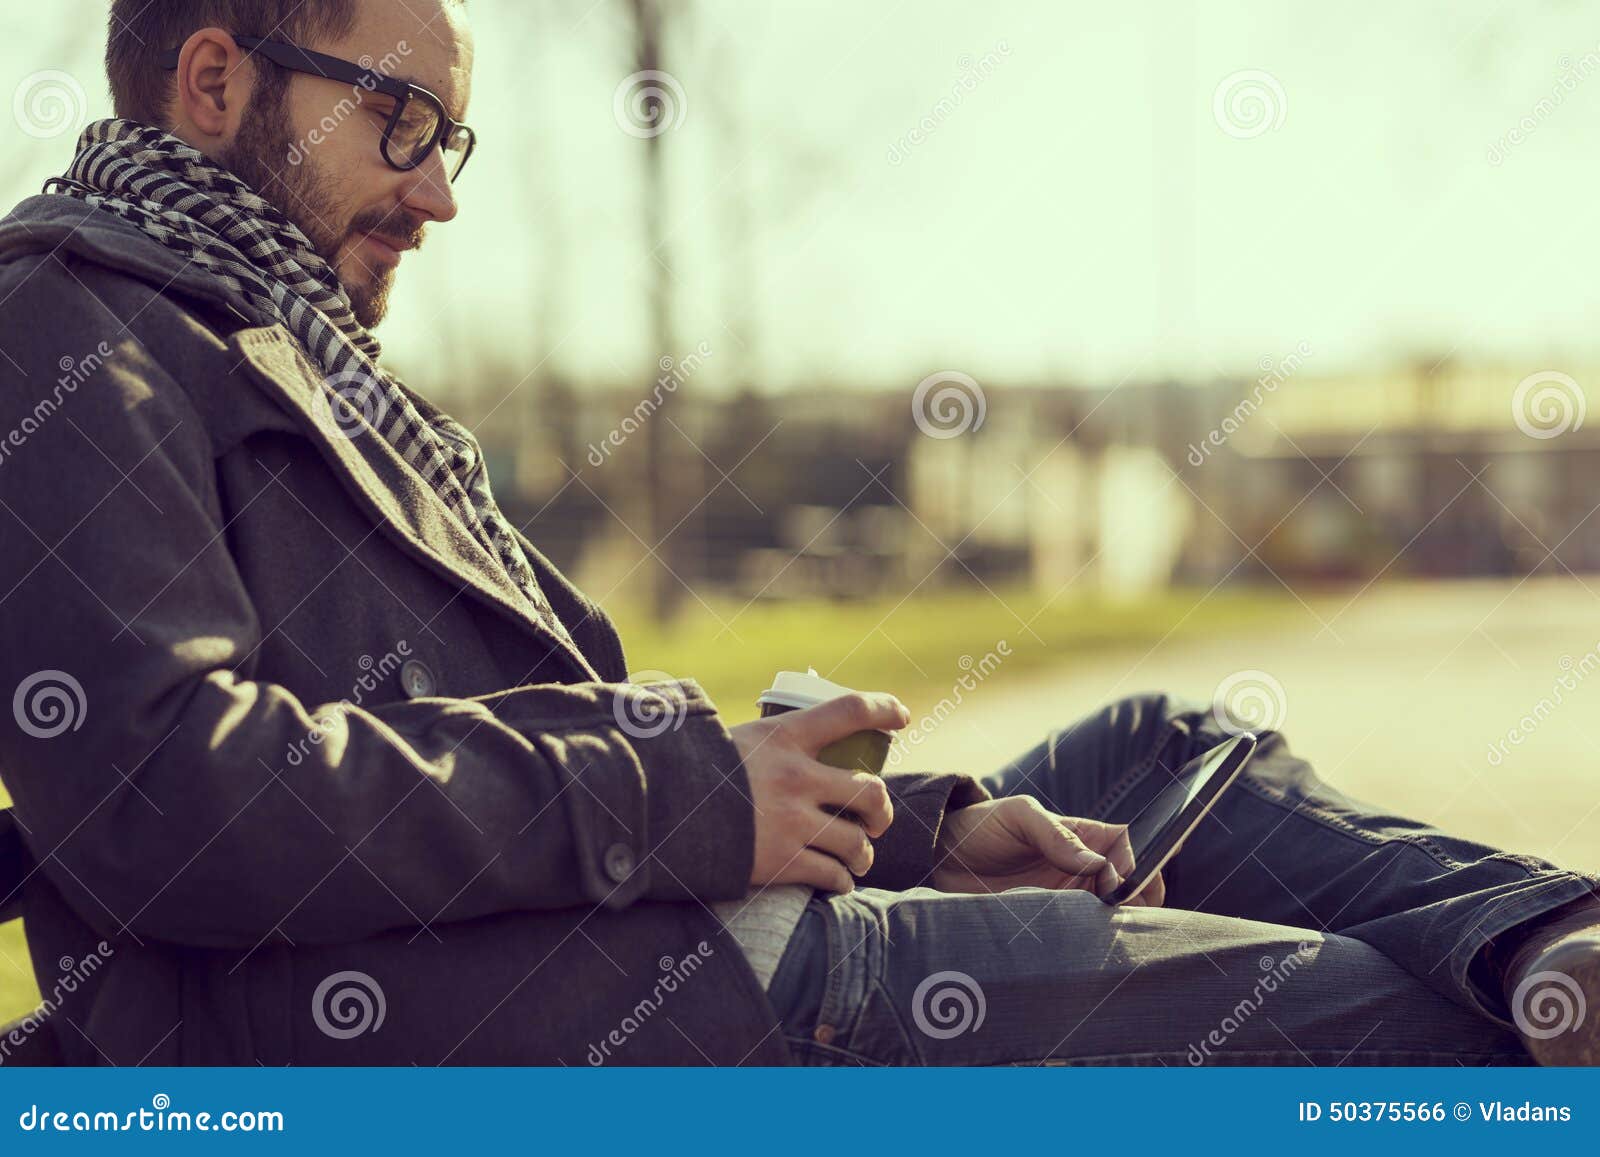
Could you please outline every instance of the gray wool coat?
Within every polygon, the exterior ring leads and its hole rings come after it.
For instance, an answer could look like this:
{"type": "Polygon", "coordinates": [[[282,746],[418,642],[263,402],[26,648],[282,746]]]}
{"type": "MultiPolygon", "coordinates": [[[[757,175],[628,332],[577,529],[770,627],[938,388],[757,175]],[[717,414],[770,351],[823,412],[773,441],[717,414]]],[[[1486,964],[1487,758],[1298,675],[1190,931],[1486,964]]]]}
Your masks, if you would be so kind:
{"type": "MultiPolygon", "coordinates": [[[[627,662],[610,620],[527,542],[540,582],[577,645],[567,645],[533,616],[496,563],[380,437],[340,435],[316,409],[320,378],[282,327],[255,327],[224,305],[199,271],[113,217],[63,197],[33,197],[0,223],[0,692],[0,778],[15,799],[14,880],[0,882],[0,908],[20,897],[33,963],[68,1061],[80,1064],[584,1064],[598,1053],[609,1063],[785,1063],[789,1054],[760,985],[705,903],[745,894],[755,832],[748,782],[721,715],[694,681],[682,682],[677,725],[640,739],[618,726],[627,662]],[[61,993],[61,972],[93,957],[97,968],[61,993]]],[[[926,880],[943,814],[986,795],[965,775],[891,775],[896,816],[865,885],[902,889],[926,880]]]]}

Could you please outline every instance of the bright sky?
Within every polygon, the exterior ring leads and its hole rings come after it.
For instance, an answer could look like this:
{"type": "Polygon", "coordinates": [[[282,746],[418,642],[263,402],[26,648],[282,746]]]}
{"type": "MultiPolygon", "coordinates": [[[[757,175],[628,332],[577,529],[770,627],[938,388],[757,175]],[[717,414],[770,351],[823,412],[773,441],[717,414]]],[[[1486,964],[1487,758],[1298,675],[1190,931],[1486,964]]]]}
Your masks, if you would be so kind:
{"type": "MultiPolygon", "coordinates": [[[[671,70],[686,94],[684,121],[666,136],[680,348],[652,349],[645,310],[650,266],[638,214],[644,143],[618,128],[612,97],[631,68],[618,0],[473,0],[480,47],[473,121],[483,141],[460,189],[466,212],[406,263],[386,343],[419,383],[435,383],[459,353],[520,378],[542,364],[582,381],[639,379],[664,354],[682,356],[703,341],[716,351],[705,385],[726,384],[745,335],[755,376],[778,389],[825,378],[866,385],[913,383],[934,370],[959,367],[981,380],[1050,379],[1109,384],[1128,378],[1248,375],[1306,342],[1317,372],[1418,355],[1507,358],[1532,370],[1569,358],[1590,362],[1599,295],[1591,222],[1600,167],[1600,2],[1222,2],[1125,6],[1041,0],[698,0],[672,37],[671,70]],[[1218,123],[1213,100],[1223,79],[1241,73],[1269,101],[1268,126],[1218,123]],[[935,110],[987,56],[993,67],[947,116],[935,110]],[[890,150],[927,116],[936,128],[892,165],[890,150]],[[740,260],[740,204],[751,244],[740,260]]],[[[0,96],[45,67],[75,71],[100,116],[103,84],[80,30],[104,5],[63,0],[47,9],[0,16],[0,96]]],[[[71,137],[34,142],[3,117],[0,146],[24,165],[19,194],[63,165],[71,137]]]]}

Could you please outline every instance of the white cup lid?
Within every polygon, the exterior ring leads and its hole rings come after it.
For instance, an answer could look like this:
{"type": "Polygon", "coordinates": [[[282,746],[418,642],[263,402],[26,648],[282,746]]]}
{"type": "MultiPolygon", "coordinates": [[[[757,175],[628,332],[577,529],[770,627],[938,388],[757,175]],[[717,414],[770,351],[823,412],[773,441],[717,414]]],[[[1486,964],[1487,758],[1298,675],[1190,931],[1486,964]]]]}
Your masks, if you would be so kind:
{"type": "Polygon", "coordinates": [[[772,686],[759,696],[757,704],[771,704],[802,709],[852,693],[853,689],[832,682],[819,676],[814,668],[808,668],[806,672],[781,671],[774,676],[772,686]]]}

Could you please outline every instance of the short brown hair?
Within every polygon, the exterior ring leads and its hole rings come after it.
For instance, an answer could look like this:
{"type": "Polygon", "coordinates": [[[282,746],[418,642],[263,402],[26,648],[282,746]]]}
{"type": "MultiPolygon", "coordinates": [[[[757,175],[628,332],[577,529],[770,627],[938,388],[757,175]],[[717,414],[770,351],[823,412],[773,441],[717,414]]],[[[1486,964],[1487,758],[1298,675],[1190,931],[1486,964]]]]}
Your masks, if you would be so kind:
{"type": "MultiPolygon", "coordinates": [[[[172,74],[161,69],[158,58],[166,51],[182,46],[193,33],[205,27],[218,27],[237,35],[296,41],[346,35],[355,22],[357,0],[111,0],[105,67],[117,116],[167,128],[167,110],[174,90],[172,74]]],[[[281,89],[287,79],[272,74],[264,82],[281,89]]]]}

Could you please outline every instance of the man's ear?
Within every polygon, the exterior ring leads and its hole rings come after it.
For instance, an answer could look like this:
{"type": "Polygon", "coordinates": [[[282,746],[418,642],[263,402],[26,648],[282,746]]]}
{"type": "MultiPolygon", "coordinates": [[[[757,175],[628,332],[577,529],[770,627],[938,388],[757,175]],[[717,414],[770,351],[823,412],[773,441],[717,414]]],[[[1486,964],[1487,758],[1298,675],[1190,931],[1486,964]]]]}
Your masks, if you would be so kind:
{"type": "Polygon", "coordinates": [[[254,68],[228,32],[219,28],[206,28],[194,33],[182,47],[176,72],[176,88],[171,111],[178,136],[200,138],[191,142],[200,147],[221,144],[231,140],[239,125],[254,84],[254,68]]]}

